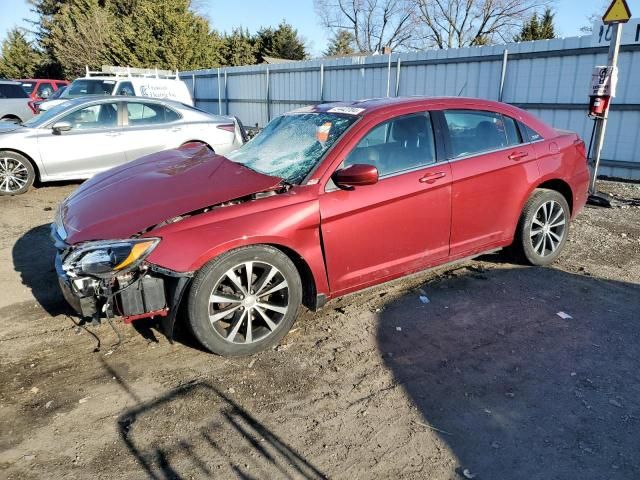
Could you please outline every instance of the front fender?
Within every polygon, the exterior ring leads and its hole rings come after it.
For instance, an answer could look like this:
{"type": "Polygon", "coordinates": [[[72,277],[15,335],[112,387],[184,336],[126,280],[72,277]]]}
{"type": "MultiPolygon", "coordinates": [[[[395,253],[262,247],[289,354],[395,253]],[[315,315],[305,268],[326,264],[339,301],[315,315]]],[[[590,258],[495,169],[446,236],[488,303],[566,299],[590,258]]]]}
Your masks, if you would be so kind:
{"type": "Polygon", "coordinates": [[[218,209],[191,217],[176,223],[148,232],[149,236],[162,237],[161,242],[146,260],[152,264],[178,272],[194,272],[223,253],[236,248],[259,244],[267,244],[284,247],[296,253],[306,262],[313,276],[318,293],[328,294],[328,285],[324,260],[321,247],[319,203],[316,199],[277,206],[281,199],[274,197],[218,209]]]}

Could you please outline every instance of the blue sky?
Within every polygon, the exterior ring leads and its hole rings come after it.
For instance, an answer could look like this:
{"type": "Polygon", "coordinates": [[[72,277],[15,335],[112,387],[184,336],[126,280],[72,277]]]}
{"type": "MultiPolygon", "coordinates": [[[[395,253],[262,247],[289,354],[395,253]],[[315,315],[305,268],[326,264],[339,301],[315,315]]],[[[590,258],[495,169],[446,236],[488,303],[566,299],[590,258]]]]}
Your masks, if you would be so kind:
{"type": "MultiPolygon", "coordinates": [[[[230,31],[233,27],[242,25],[253,32],[262,26],[276,25],[284,19],[295,26],[308,43],[313,54],[318,55],[325,48],[328,34],[321,26],[315,13],[312,0],[243,0],[239,1],[229,0],[194,0],[198,12],[205,14],[209,19],[213,28],[223,31],[230,31]]],[[[579,28],[587,23],[586,17],[597,11],[602,10],[605,0],[557,0],[552,3],[556,13],[556,25],[559,36],[575,36],[580,34],[579,28]]],[[[0,0],[0,42],[5,36],[7,31],[15,26],[30,27],[26,19],[33,18],[26,0],[0,0]]],[[[632,0],[629,5],[632,10],[636,1],[632,0]]]]}

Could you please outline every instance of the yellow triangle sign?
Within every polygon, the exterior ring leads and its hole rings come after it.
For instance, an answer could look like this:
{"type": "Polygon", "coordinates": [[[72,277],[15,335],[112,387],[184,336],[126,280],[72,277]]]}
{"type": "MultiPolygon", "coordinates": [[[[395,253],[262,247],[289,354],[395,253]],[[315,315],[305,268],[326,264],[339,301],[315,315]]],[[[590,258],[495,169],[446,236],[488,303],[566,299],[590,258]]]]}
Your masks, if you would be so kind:
{"type": "Polygon", "coordinates": [[[602,18],[604,23],[606,24],[618,22],[619,23],[626,23],[631,17],[631,13],[627,4],[625,0],[613,0],[611,4],[605,13],[602,18]]]}

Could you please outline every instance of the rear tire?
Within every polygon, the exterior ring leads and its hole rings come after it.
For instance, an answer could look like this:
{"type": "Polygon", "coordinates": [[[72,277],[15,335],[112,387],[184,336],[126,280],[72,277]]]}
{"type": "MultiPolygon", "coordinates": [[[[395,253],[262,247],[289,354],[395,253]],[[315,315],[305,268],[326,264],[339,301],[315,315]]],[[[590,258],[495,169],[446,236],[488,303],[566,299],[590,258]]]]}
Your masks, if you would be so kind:
{"type": "Polygon", "coordinates": [[[295,321],[302,301],[302,286],[299,274],[295,266],[285,254],[273,247],[262,245],[242,248],[228,252],[206,264],[195,276],[188,298],[188,322],[195,336],[206,349],[221,356],[239,356],[250,355],[278,344],[287,333],[295,321]]]}
{"type": "Polygon", "coordinates": [[[561,253],[567,240],[570,218],[570,209],[564,196],[556,191],[545,189],[536,189],[527,202],[521,215],[511,249],[517,259],[534,266],[546,266],[556,260],[561,253]]]}
{"type": "Polygon", "coordinates": [[[33,184],[36,176],[34,168],[30,161],[24,156],[18,153],[10,151],[0,151],[0,195],[17,195],[26,193],[33,184]]]}

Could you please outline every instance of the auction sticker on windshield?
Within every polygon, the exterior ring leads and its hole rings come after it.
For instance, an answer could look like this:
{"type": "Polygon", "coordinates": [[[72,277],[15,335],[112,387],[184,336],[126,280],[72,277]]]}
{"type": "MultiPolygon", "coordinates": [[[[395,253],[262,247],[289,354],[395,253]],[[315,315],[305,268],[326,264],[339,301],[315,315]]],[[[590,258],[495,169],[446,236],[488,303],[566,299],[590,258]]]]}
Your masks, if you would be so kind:
{"type": "Polygon", "coordinates": [[[328,110],[327,109],[327,113],[340,113],[344,114],[357,115],[361,113],[366,110],[364,108],[348,107],[334,107],[328,110]]]}

